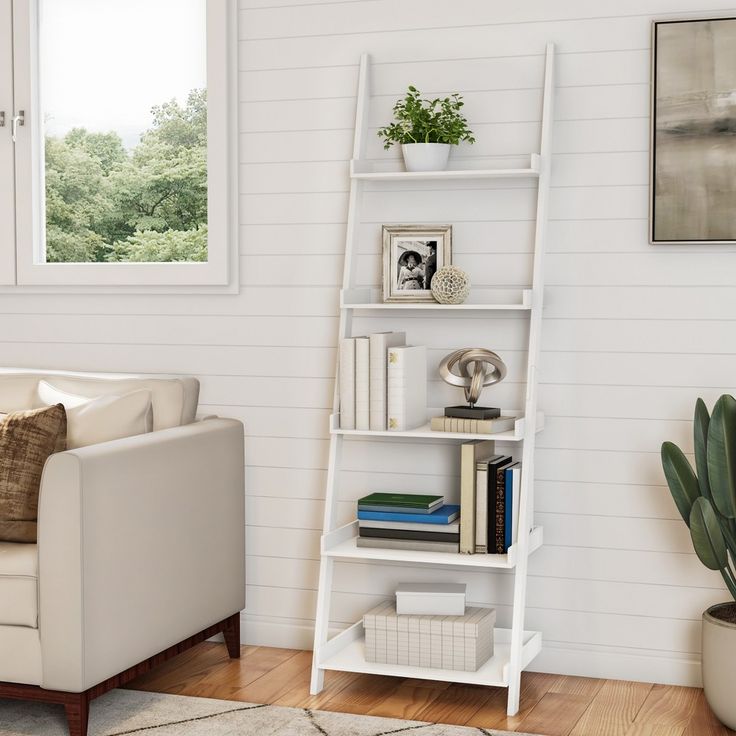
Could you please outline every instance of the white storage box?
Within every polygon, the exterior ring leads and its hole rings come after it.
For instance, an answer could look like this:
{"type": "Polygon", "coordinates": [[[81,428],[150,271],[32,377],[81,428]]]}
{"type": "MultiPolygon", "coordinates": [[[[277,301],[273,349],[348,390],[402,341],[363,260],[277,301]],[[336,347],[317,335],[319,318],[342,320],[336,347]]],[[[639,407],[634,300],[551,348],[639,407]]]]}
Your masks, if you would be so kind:
{"type": "Polygon", "coordinates": [[[397,615],[394,601],[389,601],[378,605],[363,616],[365,634],[365,660],[370,662],[475,672],[493,655],[494,645],[493,633],[496,616],[495,608],[470,607],[464,616],[435,616],[397,615]]]}
{"type": "Polygon", "coordinates": [[[465,614],[466,591],[466,584],[438,583],[400,583],[396,590],[396,614],[401,615],[444,615],[461,616],[465,614]]]}

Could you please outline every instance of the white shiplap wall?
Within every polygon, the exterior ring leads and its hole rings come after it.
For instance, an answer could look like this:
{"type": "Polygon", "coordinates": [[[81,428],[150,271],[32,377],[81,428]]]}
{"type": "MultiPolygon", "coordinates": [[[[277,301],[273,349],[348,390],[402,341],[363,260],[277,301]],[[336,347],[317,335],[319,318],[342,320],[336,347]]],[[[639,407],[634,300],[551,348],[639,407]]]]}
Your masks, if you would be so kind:
{"type": "MultiPolygon", "coordinates": [[[[691,447],[689,417],[698,394],[709,401],[732,389],[736,373],[734,248],[650,246],[646,243],[650,21],[653,17],[732,10],[726,2],[689,0],[516,0],[341,0],[240,0],[241,292],[236,296],[0,296],[0,353],[5,364],[77,369],[188,373],[201,376],[203,409],[243,419],[248,430],[246,641],[281,646],[310,646],[328,444],[326,431],[332,388],[357,66],[360,52],[369,51],[375,63],[372,127],[387,121],[393,100],[412,82],[426,93],[462,92],[478,143],[457,153],[500,163],[537,149],[544,43],[554,40],[558,49],[557,112],[540,402],[549,419],[538,449],[536,517],[545,528],[545,545],[531,560],[527,624],[544,632],[545,650],[534,666],[549,671],[687,683],[698,682],[699,617],[706,605],[725,598],[719,578],[700,567],[663,482],[657,451],[663,438],[691,447]]],[[[475,286],[528,284],[534,193],[526,182],[454,184],[444,193],[433,184],[414,185],[396,197],[397,185],[368,188],[359,263],[360,283],[379,281],[379,235],[381,222],[446,221],[455,225],[455,262],[470,271],[475,286]]],[[[433,404],[458,401],[457,394],[436,380],[435,363],[453,348],[478,344],[497,350],[511,366],[507,381],[485,395],[491,402],[518,406],[523,389],[525,321],[513,316],[459,321],[411,316],[358,319],[356,334],[397,327],[430,348],[433,404]]],[[[457,484],[457,457],[441,445],[351,441],[347,445],[341,513],[347,521],[359,494],[382,488],[447,490],[457,484]]],[[[436,570],[339,564],[333,606],[335,627],[351,622],[400,580],[437,578],[436,570]]],[[[497,605],[501,624],[510,620],[511,575],[446,572],[442,577],[467,582],[471,599],[497,605]]],[[[369,156],[395,157],[371,135],[369,156]]]]}

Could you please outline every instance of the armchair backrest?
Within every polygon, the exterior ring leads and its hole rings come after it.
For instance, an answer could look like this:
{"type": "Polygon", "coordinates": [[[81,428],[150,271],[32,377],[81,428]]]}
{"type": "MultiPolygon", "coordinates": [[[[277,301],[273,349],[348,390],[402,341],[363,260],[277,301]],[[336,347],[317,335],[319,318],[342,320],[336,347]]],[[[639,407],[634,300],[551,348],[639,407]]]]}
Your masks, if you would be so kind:
{"type": "Polygon", "coordinates": [[[90,398],[96,398],[104,395],[125,393],[138,389],[150,389],[152,396],[154,431],[189,424],[195,420],[199,394],[199,382],[196,378],[156,375],[70,372],[20,368],[0,368],[0,413],[31,408],[35,406],[38,382],[43,379],[66,392],[90,398]]]}

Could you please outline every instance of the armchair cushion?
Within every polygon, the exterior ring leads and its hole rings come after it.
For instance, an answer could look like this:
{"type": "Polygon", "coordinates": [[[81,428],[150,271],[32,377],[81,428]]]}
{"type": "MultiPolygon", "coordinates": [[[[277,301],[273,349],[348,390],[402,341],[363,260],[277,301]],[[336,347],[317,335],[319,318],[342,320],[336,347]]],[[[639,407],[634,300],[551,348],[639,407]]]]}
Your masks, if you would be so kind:
{"type": "Polygon", "coordinates": [[[37,628],[38,609],[37,594],[38,562],[37,544],[0,543],[0,626],[17,626],[37,628]]]}
{"type": "Polygon", "coordinates": [[[23,410],[35,405],[38,382],[43,379],[52,383],[56,388],[69,393],[88,398],[95,398],[109,394],[120,395],[134,390],[147,389],[151,391],[153,410],[153,431],[189,424],[194,421],[198,402],[199,388],[198,380],[190,377],[156,376],[129,374],[104,374],[24,369],[0,368],[0,412],[23,410]]]}
{"type": "Polygon", "coordinates": [[[62,403],[67,411],[67,449],[73,449],[99,443],[150,432],[153,426],[152,402],[150,389],[137,390],[118,395],[106,395],[93,399],[69,393],[58,388],[45,380],[41,380],[38,384],[36,405],[47,406],[62,403]]]}
{"type": "Polygon", "coordinates": [[[0,424],[0,541],[13,542],[36,542],[38,498],[42,472],[47,459],[60,445],[66,434],[66,415],[63,405],[59,404],[48,408],[10,413],[0,424]]]}

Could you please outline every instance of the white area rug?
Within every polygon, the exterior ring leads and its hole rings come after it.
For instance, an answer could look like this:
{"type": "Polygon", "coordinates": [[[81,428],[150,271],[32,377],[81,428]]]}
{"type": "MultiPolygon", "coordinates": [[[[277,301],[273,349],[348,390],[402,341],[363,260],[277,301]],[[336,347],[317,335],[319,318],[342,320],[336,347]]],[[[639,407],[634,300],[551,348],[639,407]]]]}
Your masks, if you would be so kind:
{"type": "MultiPolygon", "coordinates": [[[[91,703],[89,736],[126,736],[136,734],[148,736],[389,736],[496,736],[509,732],[329,712],[250,704],[240,702],[178,696],[126,690],[114,690],[91,703]]],[[[68,736],[63,707],[0,699],[0,735],[5,736],[68,736]]],[[[525,736],[517,733],[512,736],[525,736]]]]}

